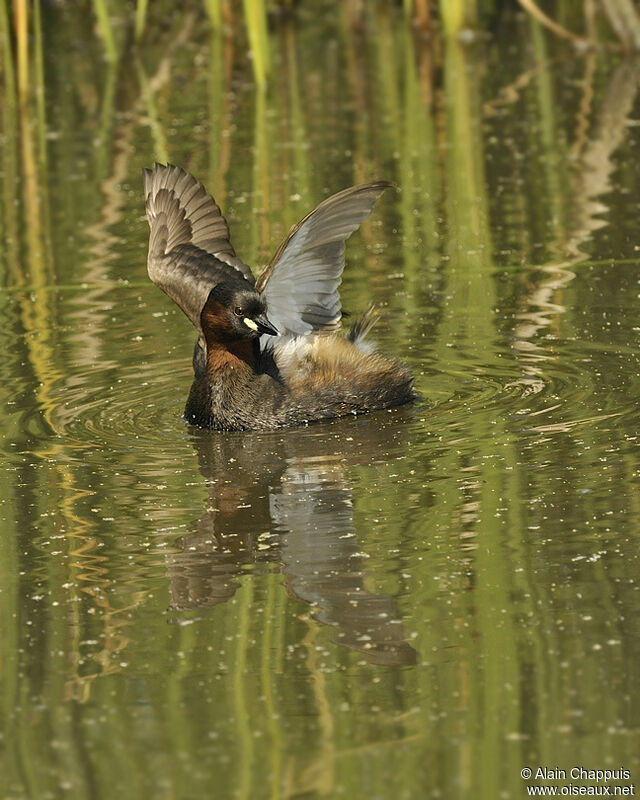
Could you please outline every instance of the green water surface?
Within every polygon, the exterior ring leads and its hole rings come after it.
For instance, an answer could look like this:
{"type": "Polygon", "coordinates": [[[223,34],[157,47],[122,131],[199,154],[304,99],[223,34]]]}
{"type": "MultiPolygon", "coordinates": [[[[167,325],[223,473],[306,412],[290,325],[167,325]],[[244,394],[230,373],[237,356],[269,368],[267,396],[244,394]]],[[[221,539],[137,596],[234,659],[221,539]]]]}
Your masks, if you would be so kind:
{"type": "Polygon", "coordinates": [[[0,104],[0,712],[2,797],[8,799],[400,798],[525,798],[527,786],[553,783],[521,779],[522,767],[626,769],[640,782],[640,592],[638,551],[640,542],[640,65],[608,51],[574,51],[523,16],[507,17],[493,33],[466,41],[420,38],[392,6],[377,4],[362,26],[320,3],[271,22],[271,79],[258,91],[242,36],[212,35],[202,9],[187,4],[155,19],[141,45],[108,64],[91,20],[67,4],[44,5],[42,62],[31,60],[34,91],[23,97],[5,38],[0,104]],[[283,432],[226,435],[192,430],[180,419],[190,383],[193,334],[187,319],[146,277],[147,226],[142,209],[140,170],[157,160],[178,163],[204,180],[228,216],[236,250],[248,264],[264,264],[290,226],[330,193],[368,179],[395,182],[349,245],[341,298],[354,315],[376,300],[385,310],[374,336],[381,350],[411,365],[422,399],[412,407],[283,432]]]}

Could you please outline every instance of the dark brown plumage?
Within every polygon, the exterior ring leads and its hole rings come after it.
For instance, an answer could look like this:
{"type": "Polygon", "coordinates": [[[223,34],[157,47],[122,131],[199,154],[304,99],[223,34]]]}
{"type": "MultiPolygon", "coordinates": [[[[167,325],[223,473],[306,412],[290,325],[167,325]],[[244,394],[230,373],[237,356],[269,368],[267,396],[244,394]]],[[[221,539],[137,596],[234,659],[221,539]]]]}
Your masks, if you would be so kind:
{"type": "Polygon", "coordinates": [[[221,430],[257,430],[278,428],[401,405],[415,399],[411,374],[402,366],[363,345],[364,336],[377,318],[372,309],[345,336],[339,333],[341,312],[338,290],[343,269],[345,241],[371,212],[375,201],[390,184],[381,182],[352,187],[328,198],[291,230],[271,261],[256,280],[230,244],[227,224],[215,202],[191,175],[174,166],[156,165],[153,170],[143,170],[146,210],[150,226],[148,269],[151,279],[179,305],[200,333],[194,352],[194,378],[184,415],[194,425],[221,430]]]}

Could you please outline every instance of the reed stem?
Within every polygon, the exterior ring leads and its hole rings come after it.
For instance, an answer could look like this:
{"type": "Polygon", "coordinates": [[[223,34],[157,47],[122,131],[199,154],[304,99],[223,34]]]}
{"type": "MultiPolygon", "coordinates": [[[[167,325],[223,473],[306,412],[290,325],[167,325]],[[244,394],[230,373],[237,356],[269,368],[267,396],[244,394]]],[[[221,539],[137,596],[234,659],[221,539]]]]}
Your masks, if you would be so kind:
{"type": "Polygon", "coordinates": [[[14,14],[14,26],[16,42],[17,76],[18,93],[20,102],[23,103],[27,101],[29,90],[29,69],[28,46],[28,4],[27,0],[15,0],[13,8],[14,14]]]}
{"type": "Polygon", "coordinates": [[[252,55],[254,77],[259,86],[265,85],[269,69],[269,52],[266,13],[266,9],[263,0],[243,0],[245,19],[252,55]]]}
{"type": "MultiPolygon", "coordinates": [[[[117,57],[117,50],[110,19],[106,4],[106,0],[94,0],[94,8],[100,32],[104,43],[107,59],[111,61],[115,61],[117,57]]],[[[25,0],[19,0],[21,3],[25,0]]]]}
{"type": "Polygon", "coordinates": [[[212,28],[217,31],[221,29],[222,23],[221,0],[204,0],[204,3],[212,28]]]}
{"type": "Polygon", "coordinates": [[[440,0],[439,5],[440,15],[444,32],[448,36],[454,36],[458,34],[466,28],[475,26],[477,19],[477,13],[476,0],[440,0]]]}
{"type": "Polygon", "coordinates": [[[136,6],[135,35],[136,42],[139,42],[143,36],[146,24],[146,20],[148,4],[148,0],[138,0],[136,6]]]}

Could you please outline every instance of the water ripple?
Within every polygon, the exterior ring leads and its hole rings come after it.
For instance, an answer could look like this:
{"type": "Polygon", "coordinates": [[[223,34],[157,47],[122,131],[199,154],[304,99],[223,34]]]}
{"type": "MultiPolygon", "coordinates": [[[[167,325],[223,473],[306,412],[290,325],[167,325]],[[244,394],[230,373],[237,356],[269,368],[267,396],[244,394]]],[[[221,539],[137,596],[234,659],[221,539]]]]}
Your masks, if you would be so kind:
{"type": "Polygon", "coordinates": [[[102,446],[112,445],[121,448],[124,443],[159,442],[177,438],[187,439],[188,430],[181,417],[189,385],[191,367],[189,363],[177,364],[173,359],[122,368],[112,385],[101,385],[101,376],[93,373],[76,373],[51,399],[58,402],[52,410],[51,419],[57,433],[72,442],[102,446]]]}

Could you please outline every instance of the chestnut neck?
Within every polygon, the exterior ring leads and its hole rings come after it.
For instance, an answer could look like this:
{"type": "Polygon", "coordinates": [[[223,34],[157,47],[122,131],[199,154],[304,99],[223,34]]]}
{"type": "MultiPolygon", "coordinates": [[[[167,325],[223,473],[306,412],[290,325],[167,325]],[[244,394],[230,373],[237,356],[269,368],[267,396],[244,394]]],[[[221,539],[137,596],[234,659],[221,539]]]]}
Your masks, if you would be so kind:
{"type": "Polygon", "coordinates": [[[226,310],[223,305],[212,297],[209,298],[203,309],[201,316],[201,324],[207,347],[207,364],[209,372],[218,370],[226,366],[230,366],[237,369],[242,368],[255,369],[255,353],[253,340],[239,337],[229,324],[226,310]]]}
{"type": "Polygon", "coordinates": [[[230,366],[237,369],[255,369],[255,362],[254,349],[252,340],[246,339],[241,339],[222,341],[207,339],[207,366],[209,372],[218,370],[226,366],[230,366]]]}

